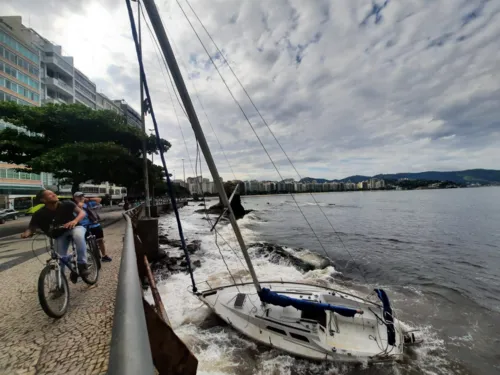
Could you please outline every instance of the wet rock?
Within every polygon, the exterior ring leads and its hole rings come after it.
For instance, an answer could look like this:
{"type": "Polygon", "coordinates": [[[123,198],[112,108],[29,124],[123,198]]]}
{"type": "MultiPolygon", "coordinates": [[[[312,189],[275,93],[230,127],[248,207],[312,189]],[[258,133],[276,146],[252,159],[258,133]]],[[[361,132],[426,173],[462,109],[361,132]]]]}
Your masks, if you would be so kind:
{"type": "Polygon", "coordinates": [[[254,243],[249,245],[249,248],[255,249],[257,256],[265,257],[272,263],[278,264],[284,261],[287,261],[296,268],[305,272],[316,269],[323,269],[331,265],[329,260],[315,253],[302,249],[290,249],[288,250],[281,246],[268,243],[254,243]]]}
{"type": "MultiPolygon", "coordinates": [[[[231,202],[231,207],[237,220],[243,217],[248,213],[252,210],[245,210],[241,202],[241,198],[239,194],[235,194],[231,202]]],[[[210,214],[219,215],[224,212],[224,207],[220,199],[218,203],[212,206],[207,209],[196,210],[195,212],[200,213],[206,213],[210,214]]],[[[234,190],[236,186],[233,182],[227,182],[223,185],[227,196],[230,197],[234,190]]]]}
{"type": "Polygon", "coordinates": [[[187,251],[191,254],[192,254],[199,250],[201,245],[201,241],[199,240],[195,240],[186,246],[187,251]]]}
{"type": "MultiPolygon", "coordinates": [[[[155,275],[164,279],[168,278],[172,273],[189,272],[188,264],[184,252],[181,248],[181,240],[168,240],[168,250],[163,249],[163,253],[162,258],[152,263],[151,268],[155,275]]],[[[187,245],[187,250],[191,255],[200,249],[201,244],[201,240],[195,240],[187,245]]],[[[192,270],[201,267],[201,260],[196,257],[191,257],[191,266],[192,270]]]]}
{"type": "Polygon", "coordinates": [[[181,240],[173,240],[169,239],[166,241],[166,245],[167,244],[172,247],[176,247],[180,248],[182,247],[182,243],[181,240]]]}
{"type": "Polygon", "coordinates": [[[169,267],[169,270],[172,272],[179,272],[183,271],[183,267],[179,265],[175,264],[177,265],[173,265],[169,267]]]}

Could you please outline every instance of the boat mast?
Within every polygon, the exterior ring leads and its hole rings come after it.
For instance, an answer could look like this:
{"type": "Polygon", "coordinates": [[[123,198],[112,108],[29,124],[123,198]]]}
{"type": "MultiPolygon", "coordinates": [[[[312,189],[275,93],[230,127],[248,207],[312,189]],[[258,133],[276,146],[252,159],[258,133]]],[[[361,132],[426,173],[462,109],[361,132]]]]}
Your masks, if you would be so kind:
{"type": "Polygon", "coordinates": [[[219,174],[196,113],[172,49],[156,6],[154,0],[143,0],[143,2],[163,53],[190,121],[191,125],[204,156],[223,204],[227,208],[229,215],[229,219],[242,252],[257,291],[260,292],[261,288],[257,277],[248,253],[247,248],[242,236],[219,174]]]}

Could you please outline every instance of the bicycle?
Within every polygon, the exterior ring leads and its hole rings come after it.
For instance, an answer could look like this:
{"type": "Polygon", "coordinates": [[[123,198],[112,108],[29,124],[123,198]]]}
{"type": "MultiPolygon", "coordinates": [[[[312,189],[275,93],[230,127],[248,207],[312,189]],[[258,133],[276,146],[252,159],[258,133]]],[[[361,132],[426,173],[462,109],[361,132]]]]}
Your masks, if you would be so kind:
{"type": "Polygon", "coordinates": [[[87,245],[88,250],[89,250],[94,254],[96,261],[98,269],[100,270],[102,266],[100,251],[99,246],[98,247],[96,236],[91,233],[89,226],[85,226],[86,230],[86,234],[85,237],[87,245]]]}
{"type": "MultiPolygon", "coordinates": [[[[55,249],[53,238],[49,235],[50,247],[50,258],[41,273],[38,280],[38,295],[41,307],[48,316],[57,319],[61,318],[67,311],[69,304],[69,285],[65,274],[62,269],[64,265],[70,269],[70,281],[75,284],[80,276],[85,283],[89,285],[94,285],[98,281],[99,275],[99,270],[94,252],[90,249],[87,249],[87,264],[90,274],[86,276],[80,274],[77,266],[76,251],[73,239],[71,240],[72,248],[72,252],[66,256],[62,256],[57,253],[55,249]],[[58,301],[61,307],[55,308],[51,306],[50,301],[58,301]],[[47,280],[49,284],[49,291],[47,297],[45,293],[45,284],[47,280]]],[[[63,229],[61,227],[52,229],[63,229]]]]}

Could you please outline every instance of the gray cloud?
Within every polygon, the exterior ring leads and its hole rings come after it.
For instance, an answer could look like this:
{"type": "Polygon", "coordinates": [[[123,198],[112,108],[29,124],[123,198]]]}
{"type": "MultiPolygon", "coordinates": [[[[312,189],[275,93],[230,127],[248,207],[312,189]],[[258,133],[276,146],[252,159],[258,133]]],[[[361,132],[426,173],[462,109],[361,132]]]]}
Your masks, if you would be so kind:
{"type": "MultiPolygon", "coordinates": [[[[500,141],[499,100],[500,3],[491,1],[442,2],[416,1],[408,3],[381,0],[341,1],[335,2],[290,0],[256,1],[191,0],[192,5],[219,46],[302,175],[321,173],[318,177],[337,178],[352,174],[370,174],[407,171],[499,167],[500,157],[497,147],[500,141]]],[[[8,10],[31,18],[31,25],[56,42],[73,44],[70,49],[79,68],[88,73],[108,96],[124,98],[138,108],[137,64],[125,7],[122,1],[70,1],[62,2],[14,1],[8,0],[8,10]],[[89,31],[81,15],[98,17],[89,31]]],[[[232,178],[226,161],[205,117],[204,108],[238,176],[242,178],[277,178],[258,142],[225,88],[175,1],[156,1],[191,94],[215,157],[225,178],[232,178]]],[[[161,131],[174,144],[168,155],[170,169],[182,170],[182,158],[186,159],[186,169],[190,170],[187,154],[174,109],[177,113],[193,164],[196,153],[195,140],[188,122],[175,98],[172,105],[170,83],[164,76],[146,27],[144,31],[144,58],[161,131]]],[[[269,133],[185,2],[181,0],[181,4],[264,143],[286,177],[296,177],[269,133]]]]}

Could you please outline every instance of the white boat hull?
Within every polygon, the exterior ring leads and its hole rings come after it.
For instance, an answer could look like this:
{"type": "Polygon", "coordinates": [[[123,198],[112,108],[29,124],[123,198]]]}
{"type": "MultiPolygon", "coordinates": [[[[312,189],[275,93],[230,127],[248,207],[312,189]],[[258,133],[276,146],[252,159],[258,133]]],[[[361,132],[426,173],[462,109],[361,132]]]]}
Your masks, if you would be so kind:
{"type": "Polygon", "coordinates": [[[315,360],[325,360],[347,362],[369,362],[396,361],[402,359],[404,343],[403,334],[398,321],[394,318],[394,324],[396,331],[396,341],[394,346],[388,344],[387,326],[383,322],[383,307],[377,304],[343,292],[315,285],[286,282],[261,282],[261,287],[268,288],[281,295],[308,301],[328,303],[364,311],[350,318],[329,311],[312,317],[291,306],[284,307],[267,304],[262,304],[252,283],[238,284],[210,289],[198,293],[198,297],[217,315],[239,332],[260,343],[283,350],[295,356],[315,360]]]}

